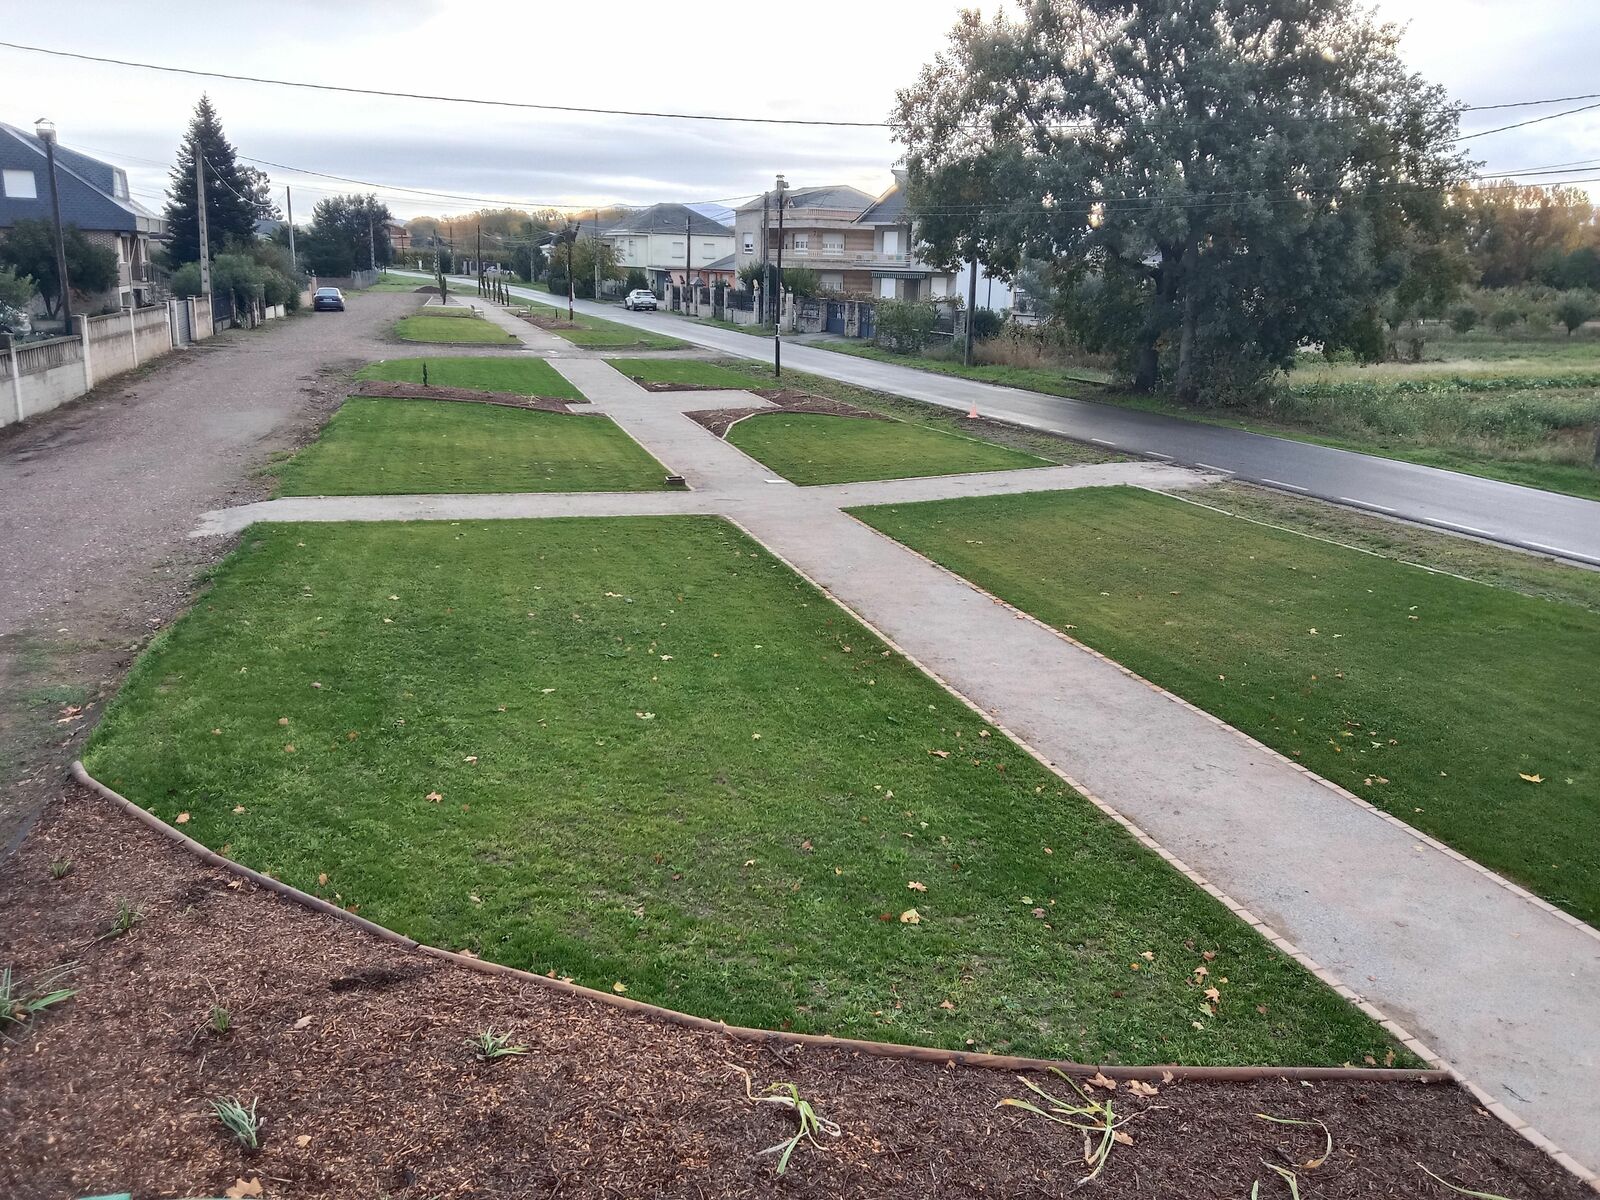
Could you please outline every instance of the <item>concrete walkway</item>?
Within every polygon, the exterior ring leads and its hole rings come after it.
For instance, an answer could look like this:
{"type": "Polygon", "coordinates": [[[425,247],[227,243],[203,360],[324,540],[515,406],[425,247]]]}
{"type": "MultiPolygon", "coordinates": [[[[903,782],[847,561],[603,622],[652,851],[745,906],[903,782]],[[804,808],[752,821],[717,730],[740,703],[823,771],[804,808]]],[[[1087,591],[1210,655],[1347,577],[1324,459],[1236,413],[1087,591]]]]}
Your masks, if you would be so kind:
{"type": "Polygon", "coordinates": [[[207,515],[203,533],[227,532],[259,519],[363,519],[717,512],[732,519],[1048,759],[1081,789],[1131,822],[1247,910],[1246,917],[1276,931],[1502,1103],[1593,1169],[1600,1161],[1600,935],[1107,660],[1028,618],[841,512],[844,505],[1121,483],[1164,488],[1192,486],[1206,477],[1178,468],[1141,462],[798,489],[681,414],[745,401],[740,393],[647,393],[594,355],[562,353],[552,364],[662,462],[688,477],[691,493],[293,499],[207,515]]]}

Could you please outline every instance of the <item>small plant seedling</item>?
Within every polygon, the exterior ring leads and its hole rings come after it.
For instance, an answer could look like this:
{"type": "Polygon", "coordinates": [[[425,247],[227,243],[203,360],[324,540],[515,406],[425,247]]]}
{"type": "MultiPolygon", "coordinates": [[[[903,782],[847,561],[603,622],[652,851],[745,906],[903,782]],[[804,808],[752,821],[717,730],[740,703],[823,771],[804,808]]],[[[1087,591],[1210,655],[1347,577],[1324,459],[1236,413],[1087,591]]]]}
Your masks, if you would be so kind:
{"type": "Polygon", "coordinates": [[[227,1007],[218,1004],[212,1006],[208,1019],[208,1026],[216,1034],[220,1036],[228,1033],[231,1028],[231,1013],[227,1007]]]}
{"type": "Polygon", "coordinates": [[[1452,1192],[1479,1200],[1508,1200],[1508,1198],[1498,1194],[1467,1189],[1450,1183],[1419,1162],[1417,1166],[1431,1178],[1452,1192]]]}
{"type": "Polygon", "coordinates": [[[258,1149],[260,1122],[256,1112],[258,1099],[254,1098],[247,1110],[238,1098],[218,1098],[209,1102],[213,1115],[242,1145],[252,1150],[258,1149]]]}
{"type": "Polygon", "coordinates": [[[52,880],[60,880],[70,873],[74,867],[71,859],[56,859],[50,864],[49,871],[52,880]]]}
{"type": "MultiPolygon", "coordinates": [[[[1085,1144],[1084,1160],[1092,1169],[1079,1183],[1087,1183],[1103,1172],[1117,1141],[1131,1142],[1131,1137],[1121,1128],[1143,1113],[1133,1113],[1120,1118],[1116,1116],[1111,1100],[1097,1101],[1059,1068],[1051,1068],[1052,1072],[1068,1084],[1078,1096],[1078,1101],[1058,1099],[1024,1076],[1018,1076],[1018,1081],[1047,1103],[1048,1110],[1025,1100],[1009,1098],[1000,1101],[998,1107],[1015,1107],[1083,1132],[1085,1144]]],[[[1150,1106],[1145,1112],[1161,1106],[1150,1106]]]]}
{"type": "Polygon", "coordinates": [[[472,1048],[480,1060],[489,1061],[508,1056],[522,1055],[528,1053],[528,1046],[510,1043],[510,1033],[496,1033],[491,1027],[471,1038],[465,1039],[467,1045],[472,1048]]]}
{"type": "Polygon", "coordinates": [[[1277,1124],[1321,1128],[1325,1136],[1325,1146],[1322,1154],[1298,1164],[1302,1169],[1311,1170],[1321,1167],[1331,1155],[1333,1144],[1332,1134],[1326,1124],[1319,1120],[1306,1120],[1282,1117],[1277,1117],[1262,1113],[1256,1113],[1255,1116],[1259,1119],[1277,1124]]]}
{"type": "Polygon", "coordinates": [[[8,967],[0,969],[0,1030],[25,1024],[37,1013],[69,999],[76,994],[77,989],[58,987],[63,979],[75,968],[75,964],[69,963],[47,972],[32,980],[25,980],[8,967]]]}
{"type": "Polygon", "coordinates": [[[776,1173],[781,1176],[786,1172],[792,1154],[803,1140],[819,1149],[823,1148],[817,1140],[818,1133],[837,1138],[842,1134],[837,1123],[819,1117],[811,1103],[801,1097],[796,1086],[788,1081],[768,1085],[759,1095],[754,1093],[751,1076],[745,1068],[734,1066],[734,1070],[744,1078],[747,1097],[754,1103],[776,1104],[793,1112],[797,1118],[798,1128],[792,1137],[757,1152],[757,1157],[777,1153],[776,1173]]]}
{"type": "Polygon", "coordinates": [[[130,901],[124,900],[119,902],[118,910],[108,930],[101,936],[105,939],[115,939],[123,936],[142,920],[142,914],[130,901]]]}

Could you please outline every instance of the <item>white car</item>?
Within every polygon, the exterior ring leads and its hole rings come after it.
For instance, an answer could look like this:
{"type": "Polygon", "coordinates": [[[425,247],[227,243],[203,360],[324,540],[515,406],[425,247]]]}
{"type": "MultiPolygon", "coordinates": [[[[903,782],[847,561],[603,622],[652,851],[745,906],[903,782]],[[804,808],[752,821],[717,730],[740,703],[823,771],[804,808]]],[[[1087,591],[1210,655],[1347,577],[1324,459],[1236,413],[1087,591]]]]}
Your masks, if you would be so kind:
{"type": "Polygon", "coordinates": [[[646,289],[637,289],[632,291],[624,298],[624,308],[631,311],[643,309],[656,310],[658,306],[657,298],[652,292],[646,289]]]}

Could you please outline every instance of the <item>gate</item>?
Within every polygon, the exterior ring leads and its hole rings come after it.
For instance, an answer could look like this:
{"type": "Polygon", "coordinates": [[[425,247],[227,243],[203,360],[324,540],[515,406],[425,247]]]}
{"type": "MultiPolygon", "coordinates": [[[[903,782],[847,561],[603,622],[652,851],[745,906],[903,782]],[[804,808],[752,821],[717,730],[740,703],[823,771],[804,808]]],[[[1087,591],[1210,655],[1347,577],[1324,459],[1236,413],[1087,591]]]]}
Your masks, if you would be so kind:
{"type": "Polygon", "coordinates": [[[233,293],[229,290],[213,291],[212,300],[213,333],[233,326],[235,314],[234,310],[233,293]]]}
{"type": "Polygon", "coordinates": [[[169,320],[172,327],[172,339],[174,346],[183,346],[191,344],[193,340],[193,332],[190,319],[191,313],[189,301],[185,298],[168,302],[169,320]]]}
{"type": "Polygon", "coordinates": [[[875,337],[875,304],[858,304],[858,337],[872,341],[875,337]]]}
{"type": "Polygon", "coordinates": [[[846,330],[846,323],[845,306],[842,302],[828,301],[826,305],[825,330],[829,333],[843,335],[846,330]]]}

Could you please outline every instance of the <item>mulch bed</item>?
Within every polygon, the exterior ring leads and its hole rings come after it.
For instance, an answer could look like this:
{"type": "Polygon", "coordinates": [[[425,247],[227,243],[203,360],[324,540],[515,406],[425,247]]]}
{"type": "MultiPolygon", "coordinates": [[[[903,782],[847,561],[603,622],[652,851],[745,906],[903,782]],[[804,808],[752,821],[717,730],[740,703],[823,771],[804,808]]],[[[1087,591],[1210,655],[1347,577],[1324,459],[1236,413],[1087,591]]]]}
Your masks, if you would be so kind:
{"type": "MultiPolygon", "coordinates": [[[[691,412],[684,414],[719,437],[725,437],[732,425],[747,416],[781,411],[852,417],[884,421],[888,418],[841,401],[793,389],[781,388],[751,389],[752,393],[767,400],[776,407],[743,407],[691,412]]],[[[682,388],[678,385],[656,387],[646,384],[648,390],[706,390],[682,388]]]]}
{"type": "MultiPolygon", "coordinates": [[[[449,964],[382,941],[206,866],[90,793],[69,786],[0,875],[0,960],[27,975],[76,959],[78,993],[0,1045],[0,1195],[17,1200],[131,1190],[136,1197],[218,1195],[239,1180],[260,1182],[265,1197],[725,1197],[729,1196],[1049,1198],[1069,1194],[1085,1171],[1079,1134],[997,1102],[1028,1093],[1006,1072],[895,1061],[831,1049],[757,1047],[449,964]],[[757,1086],[791,1080],[843,1134],[798,1150],[781,1182],[761,1150],[790,1136],[794,1119],[774,1106],[751,1104],[733,1065],[749,1069],[757,1086]],[[261,1150],[243,1151],[206,1111],[209,1098],[260,1098],[261,1150]],[[528,1054],[479,1063],[463,1040],[492,1025],[528,1047],[528,1054]],[[124,899],[142,916],[123,937],[101,937],[124,899]],[[234,1028],[221,1037],[204,1026],[214,1003],[230,1009],[234,1028]],[[50,862],[69,859],[71,873],[52,881],[50,862]]],[[[1450,1085],[1268,1081],[1246,1084],[1161,1083],[1154,1098],[1105,1091],[1119,1112],[1142,1111],[1089,1195],[1229,1197],[1289,1195],[1262,1161],[1289,1167],[1322,1154],[1321,1129],[1262,1122],[1255,1113],[1327,1122],[1334,1148],[1325,1166],[1297,1172],[1306,1197],[1449,1196],[1418,1169],[1420,1161],[1455,1183],[1512,1196],[1579,1199],[1593,1194],[1450,1085]]]]}
{"type": "Polygon", "coordinates": [[[414,384],[405,382],[363,380],[358,382],[353,394],[366,397],[408,398],[455,401],[485,404],[570,414],[569,404],[577,402],[540,397],[532,397],[520,394],[414,384]]]}

